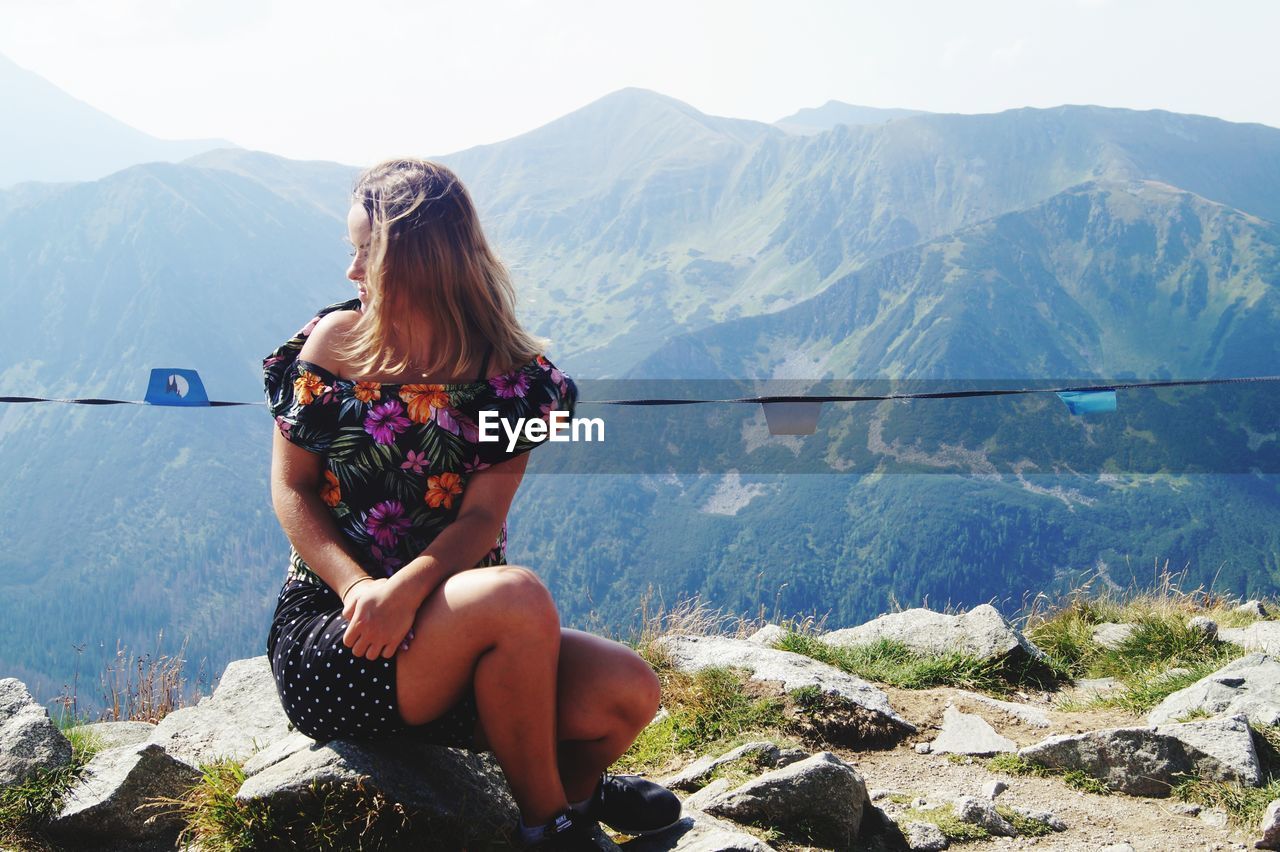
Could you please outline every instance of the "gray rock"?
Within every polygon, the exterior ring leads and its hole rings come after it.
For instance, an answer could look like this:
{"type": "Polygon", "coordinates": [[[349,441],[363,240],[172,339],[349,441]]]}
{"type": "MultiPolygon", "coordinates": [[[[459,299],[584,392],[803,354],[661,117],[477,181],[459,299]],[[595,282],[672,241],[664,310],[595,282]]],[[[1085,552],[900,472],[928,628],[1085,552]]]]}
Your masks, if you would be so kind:
{"type": "Polygon", "coordinates": [[[735,788],[716,795],[701,808],[709,813],[739,822],[774,827],[784,831],[789,827],[802,825],[814,841],[844,848],[851,846],[858,833],[864,809],[869,806],[864,782],[853,767],[830,752],[821,752],[806,759],[779,769],[772,770],[735,788]]]}
{"type": "Polygon", "coordinates": [[[983,796],[992,800],[996,799],[1000,794],[1008,789],[1008,785],[1004,782],[999,780],[993,780],[983,785],[982,792],[983,796]]]}
{"type": "Polygon", "coordinates": [[[919,742],[914,745],[914,750],[917,754],[926,755],[931,753],[932,749],[931,743],[927,742],[919,742]]]}
{"type": "MultiPolygon", "coordinates": [[[[277,812],[313,816],[318,812],[319,802],[312,788],[317,784],[334,796],[356,798],[361,787],[367,795],[376,792],[402,805],[415,816],[414,826],[429,826],[436,841],[452,837],[461,846],[471,842],[480,845],[507,837],[518,815],[500,768],[492,756],[425,744],[406,737],[390,737],[360,742],[336,740],[310,746],[263,768],[244,782],[235,798],[242,803],[266,802],[277,812]]],[[[300,842],[306,830],[305,819],[298,826],[300,842]]]]}
{"type": "Polygon", "coordinates": [[[824,663],[795,653],[760,647],[747,641],[715,636],[690,636],[673,635],[660,638],[657,643],[679,671],[692,672],[711,667],[734,667],[748,670],[753,681],[778,683],[786,693],[804,687],[816,687],[823,693],[848,703],[851,711],[843,721],[855,738],[862,734],[869,739],[883,737],[899,737],[915,732],[916,728],[892,708],[885,693],[863,680],[824,663]]]}
{"type": "Polygon", "coordinates": [[[1018,834],[1013,825],[998,813],[990,800],[972,796],[961,796],[955,799],[952,806],[956,816],[960,821],[982,827],[995,836],[1013,837],[1018,834]]]}
{"type": "Polygon", "coordinates": [[[157,725],[150,722],[124,720],[93,723],[77,726],[75,730],[88,735],[99,744],[101,750],[140,743],[148,740],[157,725]]]}
{"type": "Polygon", "coordinates": [[[1170,695],[1148,715],[1149,724],[1159,724],[1183,718],[1197,711],[1207,712],[1211,715],[1231,715],[1244,714],[1254,723],[1267,726],[1280,724],[1280,660],[1260,653],[1253,653],[1238,659],[1193,684],[1170,695]]]}
{"type": "Polygon", "coordinates": [[[50,834],[64,839],[97,845],[121,841],[135,841],[176,838],[184,824],[182,819],[169,808],[146,807],[148,800],[158,797],[178,798],[201,779],[200,771],[170,756],[157,744],[137,743],[99,752],[85,767],[79,782],[69,791],[62,809],[49,826],[50,834]]]}
{"type": "Polygon", "coordinates": [[[967,700],[1001,712],[1025,724],[1035,727],[1046,728],[1051,727],[1051,722],[1048,716],[1041,710],[1024,704],[996,699],[986,695],[969,691],[959,690],[956,695],[967,700]]]}
{"type": "Polygon", "coordinates": [[[763,769],[775,768],[804,759],[808,754],[798,749],[781,749],[773,742],[759,741],[745,744],[719,756],[706,755],[694,761],[674,775],[670,776],[661,783],[668,788],[693,792],[704,786],[708,777],[718,768],[742,759],[748,759],[763,769]]]}
{"type": "Polygon", "coordinates": [[[1015,806],[1011,809],[1016,813],[1023,817],[1040,823],[1048,827],[1055,832],[1061,832],[1067,829],[1067,824],[1052,812],[1035,810],[1022,807],[1015,806]]]}
{"type": "Polygon", "coordinates": [[[675,826],[658,834],[636,838],[628,842],[625,847],[626,852],[773,852],[773,848],[732,824],[686,806],[681,819],[675,826]]]}
{"type": "Polygon", "coordinates": [[[1221,828],[1226,826],[1228,821],[1228,815],[1223,809],[1204,809],[1197,817],[1204,824],[1214,828],[1221,828]]]}
{"type": "Polygon", "coordinates": [[[1242,603],[1235,607],[1233,611],[1239,613],[1255,616],[1259,618],[1265,618],[1269,614],[1267,609],[1260,600],[1253,599],[1242,603]]]}
{"type": "Polygon", "coordinates": [[[1113,790],[1141,796],[1166,797],[1177,774],[1193,774],[1209,780],[1219,780],[1257,786],[1261,780],[1261,771],[1246,720],[1241,716],[1189,723],[1161,725],[1153,728],[1116,728],[1075,735],[1055,736],[1020,751],[1020,757],[1047,767],[1082,771],[1101,781],[1113,790]]]}
{"type": "Polygon", "coordinates": [[[246,778],[250,777],[267,768],[293,755],[294,753],[308,749],[315,745],[316,741],[302,733],[295,731],[284,738],[276,741],[265,748],[255,753],[245,761],[242,768],[246,778]]]}
{"type": "Polygon", "coordinates": [[[1260,621],[1243,628],[1220,628],[1219,633],[1219,640],[1238,645],[1249,650],[1280,656],[1280,621],[1260,621]]]}
{"type": "Polygon", "coordinates": [[[1254,843],[1256,849],[1280,850],[1280,799],[1272,801],[1268,806],[1263,816],[1259,829],[1261,838],[1254,843]]]}
{"type": "Polygon", "coordinates": [[[72,759],[72,749],[70,743],[49,717],[45,708],[36,702],[22,682],[15,678],[0,679],[0,787],[24,781],[40,770],[53,769],[68,765],[72,759]]]}
{"type": "Polygon", "coordinates": [[[768,624],[751,634],[746,641],[767,647],[771,647],[787,635],[788,631],[780,626],[773,624],[768,624]]]}
{"type": "Polygon", "coordinates": [[[696,792],[684,799],[684,807],[696,810],[703,810],[720,796],[732,790],[735,785],[731,779],[722,777],[712,780],[696,792]]]}
{"type": "Polygon", "coordinates": [[[1126,842],[1114,844],[1099,848],[1099,852],[1136,852],[1133,846],[1126,842]]]}
{"type": "Polygon", "coordinates": [[[949,840],[937,825],[927,822],[910,822],[904,827],[903,832],[909,849],[913,852],[936,852],[947,849],[949,845],[949,840]]]}
{"type": "Polygon", "coordinates": [[[1187,802],[1174,802],[1169,805],[1167,809],[1170,813],[1182,816],[1194,817],[1199,815],[1203,808],[1198,804],[1187,802]]]}
{"type": "Polygon", "coordinates": [[[1043,658],[1043,653],[1010,624],[992,605],[984,604],[960,615],[950,615],[919,608],[882,616],[861,626],[829,632],[819,638],[832,645],[845,647],[871,643],[883,639],[900,642],[920,654],[941,655],[958,651],[983,660],[1006,659],[1012,661],[1043,658]]]}
{"type": "Polygon", "coordinates": [[[163,747],[167,753],[194,766],[210,763],[220,758],[243,760],[259,750],[289,735],[290,727],[277,693],[267,657],[263,656],[228,663],[216,691],[194,706],[173,711],[159,722],[148,741],[163,747]]]}
{"type": "Polygon", "coordinates": [[[1104,677],[1102,678],[1083,678],[1076,681],[1075,685],[1077,690],[1084,692],[1098,695],[1113,691],[1123,686],[1118,679],[1114,677],[1104,677]]]}
{"type": "Polygon", "coordinates": [[[997,733],[992,726],[979,716],[962,713],[949,704],[945,709],[940,735],[931,743],[931,752],[937,754],[958,754],[986,756],[1017,751],[1017,743],[997,733]]]}
{"type": "Polygon", "coordinates": [[[1108,623],[1097,624],[1092,631],[1092,638],[1095,644],[1106,648],[1115,649],[1120,647],[1133,633],[1135,625],[1127,623],[1108,623]]]}
{"type": "Polygon", "coordinates": [[[1188,630],[1199,634],[1210,640],[1216,639],[1218,635],[1219,626],[1213,619],[1203,616],[1196,616],[1187,621],[1187,626],[1188,630]]]}

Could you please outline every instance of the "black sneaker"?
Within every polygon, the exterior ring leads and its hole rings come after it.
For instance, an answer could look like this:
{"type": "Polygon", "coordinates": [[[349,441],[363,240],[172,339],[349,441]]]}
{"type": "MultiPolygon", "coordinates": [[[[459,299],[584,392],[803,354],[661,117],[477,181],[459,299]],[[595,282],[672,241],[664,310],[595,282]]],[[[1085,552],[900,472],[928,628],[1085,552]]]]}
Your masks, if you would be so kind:
{"type": "Polygon", "coordinates": [[[552,820],[545,829],[543,838],[536,843],[522,848],[531,852],[601,852],[602,847],[595,838],[599,832],[599,826],[595,821],[567,809],[552,820]]]}
{"type": "Polygon", "coordinates": [[[586,810],[588,817],[603,823],[618,832],[631,836],[644,836],[664,831],[679,822],[682,808],[680,800],[667,788],[637,775],[612,775],[605,772],[586,810]]]}

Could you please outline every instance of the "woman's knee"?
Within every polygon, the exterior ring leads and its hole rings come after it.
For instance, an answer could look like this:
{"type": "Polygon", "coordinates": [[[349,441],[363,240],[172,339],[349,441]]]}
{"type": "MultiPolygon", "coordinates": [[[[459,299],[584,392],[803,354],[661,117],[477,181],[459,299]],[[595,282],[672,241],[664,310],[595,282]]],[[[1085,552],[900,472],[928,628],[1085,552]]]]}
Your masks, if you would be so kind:
{"type": "Polygon", "coordinates": [[[639,727],[647,726],[651,722],[661,703],[661,687],[659,679],[652,668],[639,654],[632,651],[626,659],[625,674],[630,686],[631,705],[628,714],[639,727]]]}
{"type": "MultiPolygon", "coordinates": [[[[536,573],[522,566],[503,565],[485,569],[477,569],[473,580],[478,586],[479,601],[482,607],[506,626],[519,626],[538,633],[559,636],[559,616],[550,593],[536,573]]],[[[473,572],[463,572],[459,577],[473,572]]]]}

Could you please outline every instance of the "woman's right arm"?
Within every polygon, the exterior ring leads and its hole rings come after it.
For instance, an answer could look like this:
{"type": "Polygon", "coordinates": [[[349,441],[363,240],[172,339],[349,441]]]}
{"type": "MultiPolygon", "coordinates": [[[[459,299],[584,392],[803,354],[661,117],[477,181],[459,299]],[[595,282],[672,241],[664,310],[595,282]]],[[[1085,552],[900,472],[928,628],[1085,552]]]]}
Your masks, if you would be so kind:
{"type": "Polygon", "coordinates": [[[276,429],[273,441],[271,477],[271,490],[273,505],[280,524],[291,543],[310,569],[322,578],[339,596],[356,580],[367,575],[338,529],[320,496],[323,468],[323,457],[292,444],[276,429]]]}

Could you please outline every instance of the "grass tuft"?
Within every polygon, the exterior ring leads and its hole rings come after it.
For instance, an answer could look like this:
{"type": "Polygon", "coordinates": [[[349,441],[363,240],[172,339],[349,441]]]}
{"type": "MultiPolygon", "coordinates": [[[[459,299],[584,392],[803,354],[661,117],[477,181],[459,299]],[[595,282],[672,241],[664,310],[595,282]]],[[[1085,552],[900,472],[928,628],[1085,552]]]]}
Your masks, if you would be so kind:
{"type": "Polygon", "coordinates": [[[786,728],[783,699],[775,697],[752,697],[746,674],[729,668],[708,668],[693,674],[682,673],[669,666],[659,665],[656,670],[662,684],[663,704],[668,713],[667,718],[644,729],[628,751],[619,760],[620,771],[645,773],[665,767],[677,758],[706,753],[714,748],[727,748],[728,744],[749,734],[761,734],[765,737],[778,735],[786,728]]]}
{"type": "Polygon", "coordinates": [[[947,686],[1005,694],[1017,687],[1028,685],[1042,686],[1048,680],[1043,673],[1027,669],[1011,670],[999,661],[986,661],[959,653],[935,656],[916,653],[901,642],[883,639],[868,644],[849,647],[839,647],[826,644],[813,636],[790,632],[777,643],[776,647],[816,659],[868,680],[906,689],[924,689],[947,686]]]}

